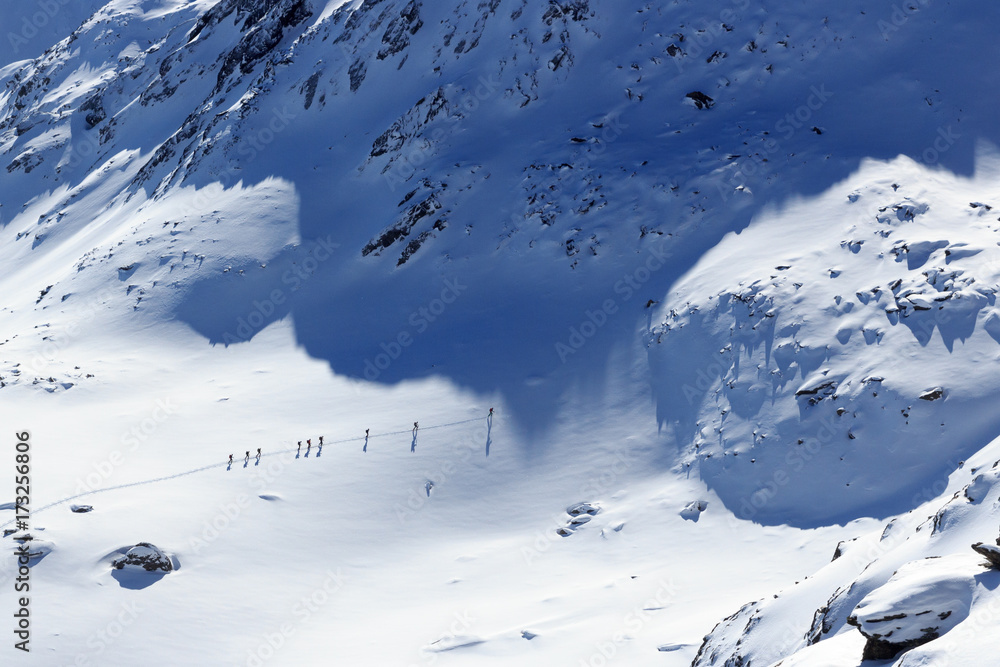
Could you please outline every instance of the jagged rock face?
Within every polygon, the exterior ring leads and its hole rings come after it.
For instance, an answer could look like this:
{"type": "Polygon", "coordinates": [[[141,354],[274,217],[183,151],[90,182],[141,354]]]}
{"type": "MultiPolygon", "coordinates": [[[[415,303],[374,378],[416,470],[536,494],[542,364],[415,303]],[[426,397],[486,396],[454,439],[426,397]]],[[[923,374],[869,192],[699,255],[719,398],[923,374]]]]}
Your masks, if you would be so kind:
{"type": "Polygon", "coordinates": [[[139,543],[128,550],[125,555],[114,560],[112,564],[115,569],[121,570],[125,568],[141,569],[147,572],[170,572],[174,569],[170,558],[157,547],[149,543],[139,543]]]}
{"type": "MultiPolygon", "coordinates": [[[[354,92],[367,99],[390,98],[383,106],[401,114],[384,125],[358,170],[362,175],[374,159],[389,189],[416,181],[423,161],[471,108],[517,95],[521,107],[539,98],[539,69],[566,69],[572,64],[572,33],[586,33],[595,13],[586,2],[521,3],[504,16],[499,0],[429,8],[416,0],[384,0],[345,4],[316,22],[314,3],[303,0],[223,0],[196,16],[194,6],[176,7],[168,18],[177,25],[148,43],[123,41],[130,23],[146,20],[141,12],[96,13],[67,39],[30,62],[10,71],[6,83],[10,94],[0,100],[0,156],[7,156],[7,173],[28,175],[42,166],[56,182],[73,182],[120,151],[142,145],[146,150],[131,166],[130,197],[143,188],[161,197],[173,186],[222,174],[228,186],[233,164],[252,160],[303,111],[313,111],[335,121],[354,92]],[[414,51],[433,54],[430,63],[415,66],[433,68],[437,78],[449,68],[461,73],[457,79],[424,87],[425,76],[409,77],[406,90],[420,91],[412,97],[387,95],[382,82],[361,90],[373,71],[382,79],[387,66],[401,71],[414,51]],[[53,105],[54,93],[83,57],[95,62],[107,56],[99,75],[79,89],[80,102],[53,105]],[[486,34],[505,31],[512,20],[522,36],[503,54],[479,56],[477,49],[486,34]],[[267,95],[277,87],[295,89],[301,96],[282,96],[282,107],[274,111],[267,95]],[[316,64],[311,69],[297,66],[303,60],[316,64]],[[472,58],[471,68],[453,62],[472,58]],[[281,127],[276,127],[271,113],[279,114],[281,127]],[[480,64],[484,58],[492,66],[485,72],[480,64]],[[215,85],[205,86],[211,72],[215,85]]],[[[419,230],[405,225],[396,227],[407,242],[397,264],[404,264],[426,240],[444,231],[448,221],[438,218],[419,230]]],[[[48,221],[33,236],[43,241],[48,221]]]]}
{"type": "Polygon", "coordinates": [[[245,17],[242,27],[242,36],[238,45],[228,53],[220,66],[216,91],[220,90],[229,78],[237,69],[243,74],[250,74],[262,59],[269,55],[281,42],[287,29],[296,27],[312,15],[304,0],[272,0],[262,3],[248,3],[241,0],[232,0],[215,6],[209,13],[220,11],[222,16],[210,22],[220,22],[235,9],[239,19],[245,17]]]}
{"type": "MultiPolygon", "coordinates": [[[[592,309],[592,295],[628,275],[659,246],[671,256],[632,303],[653,303],[712,244],[771,201],[846,175],[869,150],[829,159],[828,138],[852,132],[852,101],[832,89],[812,89],[797,76],[803,61],[829,55],[838,75],[857,75],[855,51],[842,45],[870,37],[870,21],[852,8],[797,7],[787,25],[775,26],[760,3],[642,3],[626,11],[606,1],[456,0],[450,3],[390,0],[345,3],[334,9],[310,0],[223,1],[215,3],[172,3],[153,17],[137,7],[97,12],[48,52],[0,71],[0,163],[7,171],[0,185],[4,221],[17,229],[11,253],[50,249],[94,222],[81,211],[100,188],[120,194],[109,205],[118,217],[136,222],[102,246],[74,252],[73,267],[38,304],[39,310],[124,264],[112,255],[134,249],[146,260],[126,283],[128,309],[171,303],[180,320],[195,291],[235,262],[256,281],[283,284],[260,268],[288,257],[286,246],[330,235],[365,269],[334,285],[312,280],[309,311],[337,311],[355,321],[351,282],[363,274],[403,287],[412,262],[436,263],[442,271],[505,273],[497,292],[540,296],[521,266],[558,266],[567,290],[554,284],[541,311],[592,309]],[[238,188],[277,187],[292,193],[282,212],[293,231],[255,247],[208,251],[211,225],[259,218],[219,206],[217,188],[245,200],[238,188]],[[798,99],[824,132],[776,132],[775,121],[750,112],[798,99]],[[145,213],[157,203],[177,213],[163,229],[145,213]],[[690,93],[715,105],[698,110],[690,93]],[[44,205],[21,206],[44,194],[44,205]]],[[[897,318],[910,321],[950,283],[949,311],[972,310],[980,300],[954,271],[976,248],[934,245],[945,238],[897,238],[897,228],[933,215],[917,193],[878,200],[879,231],[907,269],[929,252],[937,272],[899,287],[897,318]]],[[[332,360],[320,337],[300,341],[306,350],[353,377],[363,375],[364,350],[332,360]]],[[[864,255],[873,240],[844,236],[843,255],[864,255]]],[[[826,347],[802,343],[799,367],[812,366],[826,347]]],[[[365,331],[344,345],[362,348],[382,333],[365,331]]],[[[823,413],[834,393],[802,396],[823,413]]],[[[208,324],[187,322],[214,342],[225,338],[208,324]]],[[[879,155],[923,150],[886,141],[879,155]]],[[[562,362],[557,353],[544,360],[550,370],[562,362]]],[[[776,350],[783,361],[795,352],[786,345],[776,350]]],[[[553,324],[539,346],[557,337],[553,324]]],[[[879,327],[863,332],[878,344],[879,327]]],[[[878,74],[864,84],[879,90],[878,74]]]]}
{"type": "Polygon", "coordinates": [[[1000,569],[1000,546],[981,543],[976,543],[972,545],[972,549],[987,559],[990,566],[995,569],[1000,569]]]}

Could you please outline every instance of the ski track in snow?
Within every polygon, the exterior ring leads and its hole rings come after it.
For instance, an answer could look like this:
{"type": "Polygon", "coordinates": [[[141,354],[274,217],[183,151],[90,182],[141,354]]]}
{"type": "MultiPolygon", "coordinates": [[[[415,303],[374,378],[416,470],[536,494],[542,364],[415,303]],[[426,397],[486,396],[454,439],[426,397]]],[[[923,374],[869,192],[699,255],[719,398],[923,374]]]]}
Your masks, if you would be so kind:
{"type": "MultiPolygon", "coordinates": [[[[228,461],[223,461],[182,472],[147,480],[143,480],[89,491],[67,497],[50,503],[32,511],[32,517],[46,510],[77,499],[101,493],[139,486],[148,485],[192,475],[222,466],[225,467],[230,465],[228,461]]],[[[321,446],[317,445],[317,449],[324,446],[369,440],[374,438],[413,433],[410,429],[376,434],[365,437],[348,438],[326,442],[321,446]]],[[[448,423],[419,427],[418,431],[447,428],[483,420],[488,418],[475,418],[448,423]]],[[[278,451],[273,451],[261,454],[261,458],[274,455],[294,453],[298,450],[285,449],[278,451]]],[[[0,524],[0,528],[16,523],[19,519],[13,519],[0,524]]],[[[0,509],[14,509],[13,504],[8,503],[12,507],[0,509]]]]}
{"type": "MultiPolygon", "coordinates": [[[[280,613],[328,567],[341,565],[362,583],[302,625],[274,664],[330,663],[381,664],[429,664],[426,646],[447,665],[556,664],[845,666],[860,664],[864,639],[848,620],[865,599],[878,603],[877,619],[854,614],[862,625],[924,631],[930,598],[943,636],[896,657],[893,665],[997,665],[1000,570],[983,570],[968,545],[993,554],[1000,490],[1000,417],[991,402],[1000,389],[1000,189],[1000,89],[980,64],[1000,61],[997,3],[864,1],[855,3],[686,0],[621,7],[607,0],[419,1],[66,0],[6,4],[0,52],[0,332],[0,422],[34,423],[55,447],[39,451],[39,482],[74,491],[72,474],[118,446],[114,438],[159,415],[128,475],[150,479],[85,491],[40,507],[37,513],[98,492],[122,491],[105,513],[46,515],[59,544],[42,566],[58,603],[38,616],[35,650],[76,665],[117,610],[122,591],[82,565],[114,535],[189,545],[191,572],[151,591],[163,623],[137,623],[101,649],[100,664],[184,663],[178,644],[207,664],[254,663],[255,649],[289,618],[280,613]],[[366,464],[331,486],[321,473],[257,497],[271,503],[223,518],[236,527],[204,553],[189,540],[226,486],[191,475],[231,465],[226,461],[154,478],[161,471],[202,462],[204,442],[256,442],[263,433],[311,432],[333,404],[343,433],[422,414],[432,421],[468,413],[474,396],[495,401],[522,429],[487,465],[437,450],[413,462],[387,448],[386,468],[366,464]],[[148,411],[166,390],[184,404],[179,416],[148,411]],[[193,605],[218,620],[209,632],[193,605]],[[247,580],[261,599],[244,605],[247,580]],[[175,485],[123,491],[187,476],[175,485]]],[[[325,442],[324,446],[406,436],[478,422],[479,418],[325,442]]],[[[256,459],[297,452],[280,442],[256,459]]]]}

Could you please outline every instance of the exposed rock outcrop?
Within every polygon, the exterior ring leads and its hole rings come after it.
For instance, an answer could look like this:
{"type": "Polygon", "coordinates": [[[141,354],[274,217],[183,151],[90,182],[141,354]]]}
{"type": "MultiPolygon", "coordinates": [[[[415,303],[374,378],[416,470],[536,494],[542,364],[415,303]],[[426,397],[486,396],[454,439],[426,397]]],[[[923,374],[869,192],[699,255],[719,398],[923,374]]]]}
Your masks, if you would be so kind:
{"type": "Polygon", "coordinates": [[[112,564],[115,569],[121,570],[127,567],[134,570],[141,569],[150,572],[169,572],[173,571],[173,565],[169,557],[157,547],[149,543],[141,542],[128,550],[125,555],[114,560],[112,564]]]}

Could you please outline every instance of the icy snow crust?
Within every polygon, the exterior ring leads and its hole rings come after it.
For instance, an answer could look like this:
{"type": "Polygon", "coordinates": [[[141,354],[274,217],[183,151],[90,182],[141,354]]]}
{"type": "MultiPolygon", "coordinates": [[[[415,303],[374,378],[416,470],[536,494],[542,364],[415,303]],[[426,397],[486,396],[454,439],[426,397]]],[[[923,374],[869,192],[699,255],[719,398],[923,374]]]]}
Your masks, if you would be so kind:
{"type": "MultiPolygon", "coordinates": [[[[859,665],[866,638],[846,621],[862,603],[886,605],[947,594],[949,578],[892,577],[935,555],[961,564],[969,613],[894,664],[989,664],[995,646],[995,575],[968,546],[996,541],[997,344],[998,89],[982,82],[984,67],[998,60],[994,4],[865,2],[863,6],[713,1],[623,6],[606,0],[479,2],[123,1],[59,5],[24,43],[3,39],[0,64],[0,425],[33,432],[32,534],[45,555],[32,563],[33,653],[39,664],[190,664],[400,664],[859,665]],[[115,575],[110,563],[138,543],[152,543],[178,566],[168,574],[115,575]]],[[[14,535],[6,537],[0,600],[11,606],[14,535]]],[[[42,5],[23,3],[2,10],[15,36],[42,5]]],[[[0,522],[11,527],[13,505],[3,503],[0,522]]]]}

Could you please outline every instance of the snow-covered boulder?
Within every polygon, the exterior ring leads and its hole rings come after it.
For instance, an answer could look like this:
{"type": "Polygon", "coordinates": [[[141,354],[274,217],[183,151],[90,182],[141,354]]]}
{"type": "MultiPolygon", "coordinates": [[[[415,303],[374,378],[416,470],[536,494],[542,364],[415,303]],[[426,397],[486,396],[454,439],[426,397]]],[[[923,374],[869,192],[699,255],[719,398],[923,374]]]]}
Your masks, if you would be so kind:
{"type": "Polygon", "coordinates": [[[601,510],[600,506],[596,503],[580,502],[572,505],[566,508],[566,512],[571,518],[566,526],[557,529],[556,533],[563,537],[568,537],[578,528],[591,521],[594,516],[598,514],[601,510]]]}
{"type": "Polygon", "coordinates": [[[846,622],[856,626],[867,639],[863,655],[864,660],[883,660],[893,658],[901,652],[934,640],[951,630],[969,615],[975,584],[974,577],[979,565],[965,554],[938,558],[928,558],[908,563],[895,572],[886,584],[870,592],[856,607],[846,622]]]}
{"type": "Polygon", "coordinates": [[[973,504],[981,502],[991,491],[1000,479],[1000,471],[992,470],[985,473],[976,475],[968,485],[963,489],[963,494],[968,501],[973,504]]]}
{"type": "Polygon", "coordinates": [[[157,547],[149,543],[141,542],[131,548],[121,557],[114,560],[112,564],[115,569],[121,570],[127,567],[132,570],[144,570],[148,572],[169,572],[173,570],[173,565],[169,557],[157,547]]]}
{"type": "Polygon", "coordinates": [[[686,520],[696,522],[699,520],[701,513],[707,510],[708,502],[704,500],[695,500],[687,504],[680,512],[680,516],[686,520]]]}
{"type": "Polygon", "coordinates": [[[572,505],[566,509],[566,513],[572,517],[577,517],[583,515],[593,516],[599,513],[601,508],[597,503],[580,502],[572,505]]]}
{"type": "Polygon", "coordinates": [[[944,391],[942,387],[935,387],[922,392],[919,396],[920,400],[932,401],[940,399],[944,396],[944,391]]]}

